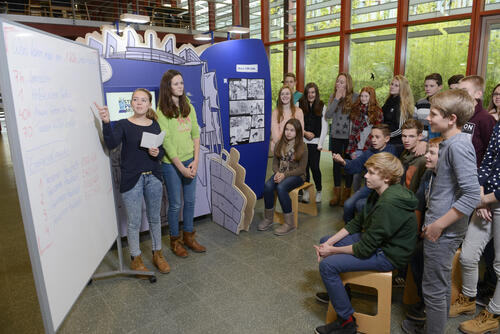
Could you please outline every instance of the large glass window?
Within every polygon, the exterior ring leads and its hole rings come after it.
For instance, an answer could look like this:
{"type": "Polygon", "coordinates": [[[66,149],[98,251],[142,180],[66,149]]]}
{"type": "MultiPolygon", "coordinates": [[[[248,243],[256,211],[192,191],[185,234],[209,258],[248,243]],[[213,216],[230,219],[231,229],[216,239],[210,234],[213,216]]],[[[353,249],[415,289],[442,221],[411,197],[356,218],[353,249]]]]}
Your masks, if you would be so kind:
{"type": "Polygon", "coordinates": [[[196,30],[205,31],[209,31],[209,13],[208,2],[206,1],[195,1],[195,11],[194,9],[195,17],[195,28],[196,30]]]}
{"type": "Polygon", "coordinates": [[[349,71],[353,79],[355,92],[359,92],[363,87],[368,86],[375,88],[378,101],[382,105],[388,94],[390,81],[393,76],[395,52],[395,29],[382,30],[360,33],[351,35],[351,42],[349,71]]]}
{"type": "Polygon", "coordinates": [[[270,65],[270,70],[272,93],[272,99],[273,107],[274,109],[277,99],[279,90],[283,85],[283,74],[287,72],[295,73],[295,60],[296,58],[295,43],[287,43],[283,44],[273,45],[270,48],[270,57],[269,61],[270,65]]]}
{"type": "Polygon", "coordinates": [[[275,41],[287,39],[295,37],[296,21],[296,1],[280,0],[270,0],[269,7],[270,41],[275,41]]]}
{"type": "Polygon", "coordinates": [[[232,12],[233,11],[232,4],[232,0],[222,0],[224,1],[219,0],[219,1],[215,3],[215,25],[216,29],[232,26],[232,12]]]}
{"type": "Polygon", "coordinates": [[[406,76],[410,83],[415,100],[425,97],[424,84],[424,79],[426,75],[436,72],[442,74],[444,84],[450,76],[457,74],[461,74],[465,75],[466,71],[467,60],[470,29],[470,20],[461,20],[441,23],[413,26],[408,28],[406,67],[406,76]]]}
{"type": "Polygon", "coordinates": [[[467,13],[471,13],[472,9],[472,0],[445,0],[447,1],[440,0],[436,1],[422,0],[409,0],[409,20],[413,20],[430,18],[444,16],[460,14],[467,13]]]}
{"type": "Polygon", "coordinates": [[[493,24],[489,27],[488,50],[487,54],[486,73],[485,78],[486,84],[484,96],[484,101],[485,107],[488,107],[489,102],[491,98],[491,94],[493,89],[496,85],[500,83],[500,23],[495,23],[497,24],[493,24]]]}
{"type": "Polygon", "coordinates": [[[352,0],[351,5],[351,28],[357,28],[368,27],[385,24],[396,23],[397,17],[397,8],[398,4],[397,0],[352,0]]]}
{"type": "Polygon", "coordinates": [[[253,0],[249,2],[249,11],[250,33],[250,38],[262,39],[261,38],[261,1],[259,0],[253,0]]]}
{"type": "Polygon", "coordinates": [[[500,0],[486,0],[485,3],[485,10],[489,10],[500,9],[500,0]]]}
{"type": "Polygon", "coordinates": [[[305,31],[306,36],[339,31],[340,27],[340,0],[330,0],[326,1],[322,0],[307,0],[306,5],[306,17],[305,21],[306,26],[305,31]]]}
{"type": "Polygon", "coordinates": [[[306,41],[305,49],[306,47],[305,56],[306,63],[305,72],[305,85],[309,82],[315,82],[318,86],[321,98],[327,104],[329,96],[333,91],[334,83],[339,70],[339,36],[326,38],[310,40],[306,41]]]}

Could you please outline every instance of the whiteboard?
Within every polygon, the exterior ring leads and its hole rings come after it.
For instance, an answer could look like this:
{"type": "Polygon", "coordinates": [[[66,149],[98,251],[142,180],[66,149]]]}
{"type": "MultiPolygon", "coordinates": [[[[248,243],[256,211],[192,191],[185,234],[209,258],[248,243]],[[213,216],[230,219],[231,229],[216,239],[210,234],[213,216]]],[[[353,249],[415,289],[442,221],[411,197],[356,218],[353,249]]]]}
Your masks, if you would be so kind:
{"type": "Polygon", "coordinates": [[[8,134],[22,214],[36,286],[46,332],[52,333],[57,330],[88,281],[117,237],[116,216],[109,159],[102,143],[100,123],[95,117],[90,106],[95,101],[102,104],[103,96],[98,51],[86,46],[24,26],[0,19],[0,69],[1,87],[6,115],[8,134]]]}

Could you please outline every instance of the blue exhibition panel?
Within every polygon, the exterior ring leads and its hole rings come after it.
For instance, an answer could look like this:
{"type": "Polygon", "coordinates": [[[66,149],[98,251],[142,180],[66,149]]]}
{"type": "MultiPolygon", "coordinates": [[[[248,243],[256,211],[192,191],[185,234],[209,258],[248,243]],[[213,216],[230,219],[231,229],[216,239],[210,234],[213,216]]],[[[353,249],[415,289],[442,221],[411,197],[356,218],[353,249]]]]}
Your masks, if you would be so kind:
{"type": "Polygon", "coordinates": [[[272,107],[271,102],[271,86],[269,65],[264,46],[261,40],[254,39],[232,40],[215,44],[206,49],[199,58],[207,63],[208,71],[216,71],[216,82],[219,98],[224,146],[228,151],[231,147],[230,140],[229,91],[229,79],[264,79],[264,141],[237,145],[233,146],[240,152],[240,164],[246,168],[246,182],[256,194],[258,198],[262,197],[265,180],[268,156],[272,107]]]}

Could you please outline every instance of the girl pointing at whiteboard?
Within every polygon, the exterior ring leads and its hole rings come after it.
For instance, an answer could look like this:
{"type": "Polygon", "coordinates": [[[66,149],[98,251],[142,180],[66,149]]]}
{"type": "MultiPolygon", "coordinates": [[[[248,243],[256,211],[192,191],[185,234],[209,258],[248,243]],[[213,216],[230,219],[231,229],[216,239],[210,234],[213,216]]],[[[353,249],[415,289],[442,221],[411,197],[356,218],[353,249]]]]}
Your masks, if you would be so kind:
{"type": "Polygon", "coordinates": [[[163,76],[160,85],[160,94],[158,116],[158,121],[165,134],[163,145],[166,153],[162,160],[162,168],[168,194],[168,221],[170,233],[170,242],[171,248],[175,255],[185,258],[188,254],[183,244],[196,252],[205,252],[206,249],[195,240],[195,232],[193,228],[194,209],[195,205],[196,179],[200,146],[199,131],[195,110],[185,95],[183,79],[181,73],[175,70],[168,70],[163,76]],[[181,188],[184,202],[183,215],[183,241],[180,240],[179,227],[179,214],[181,206],[181,188]]]}
{"type": "MultiPolygon", "coordinates": [[[[107,147],[112,150],[122,143],[120,167],[121,173],[120,191],[127,214],[128,221],[127,236],[129,248],[132,260],[131,270],[148,271],[143,262],[139,245],[139,235],[142,218],[142,198],[145,200],[153,253],[153,262],[161,273],[167,273],[171,270],[161,251],[161,226],[160,213],[163,189],[161,178],[161,167],[159,162],[165,153],[162,147],[145,149],[140,146],[141,141],[144,131],[158,135],[161,131],[154,111],[151,107],[152,96],[148,90],[140,88],[133,92],[131,104],[134,114],[127,119],[118,120],[111,128],[109,112],[107,106],[101,107],[96,104],[103,124],[103,136],[107,147]]],[[[147,275],[139,277],[147,279],[147,275]]]]}

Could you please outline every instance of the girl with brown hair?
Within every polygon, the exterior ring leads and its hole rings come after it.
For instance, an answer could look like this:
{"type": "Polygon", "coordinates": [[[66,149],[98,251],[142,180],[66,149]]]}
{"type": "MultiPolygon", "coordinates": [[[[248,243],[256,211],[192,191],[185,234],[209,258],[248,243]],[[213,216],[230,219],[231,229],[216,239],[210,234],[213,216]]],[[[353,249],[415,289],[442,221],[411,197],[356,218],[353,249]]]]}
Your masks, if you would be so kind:
{"type": "Polygon", "coordinates": [[[264,220],[259,223],[258,230],[263,231],[269,229],[273,224],[275,193],[276,190],[284,215],[284,224],[274,230],[275,235],[285,235],[295,230],[291,200],[289,194],[290,191],[302,185],[305,179],[305,173],[308,157],[308,151],[303,139],[303,132],[301,124],[298,120],[292,118],[286,122],[284,132],[277,144],[274,151],[273,168],[274,173],[265,184],[264,189],[264,199],[265,205],[264,220]]]}
{"type": "Polygon", "coordinates": [[[280,89],[278,101],[276,109],[274,109],[272,113],[271,128],[271,151],[274,152],[274,148],[276,144],[282,136],[285,124],[288,120],[294,118],[298,119],[301,124],[303,130],[304,126],[304,116],[302,110],[293,104],[292,90],[289,86],[285,85],[280,89]]]}

